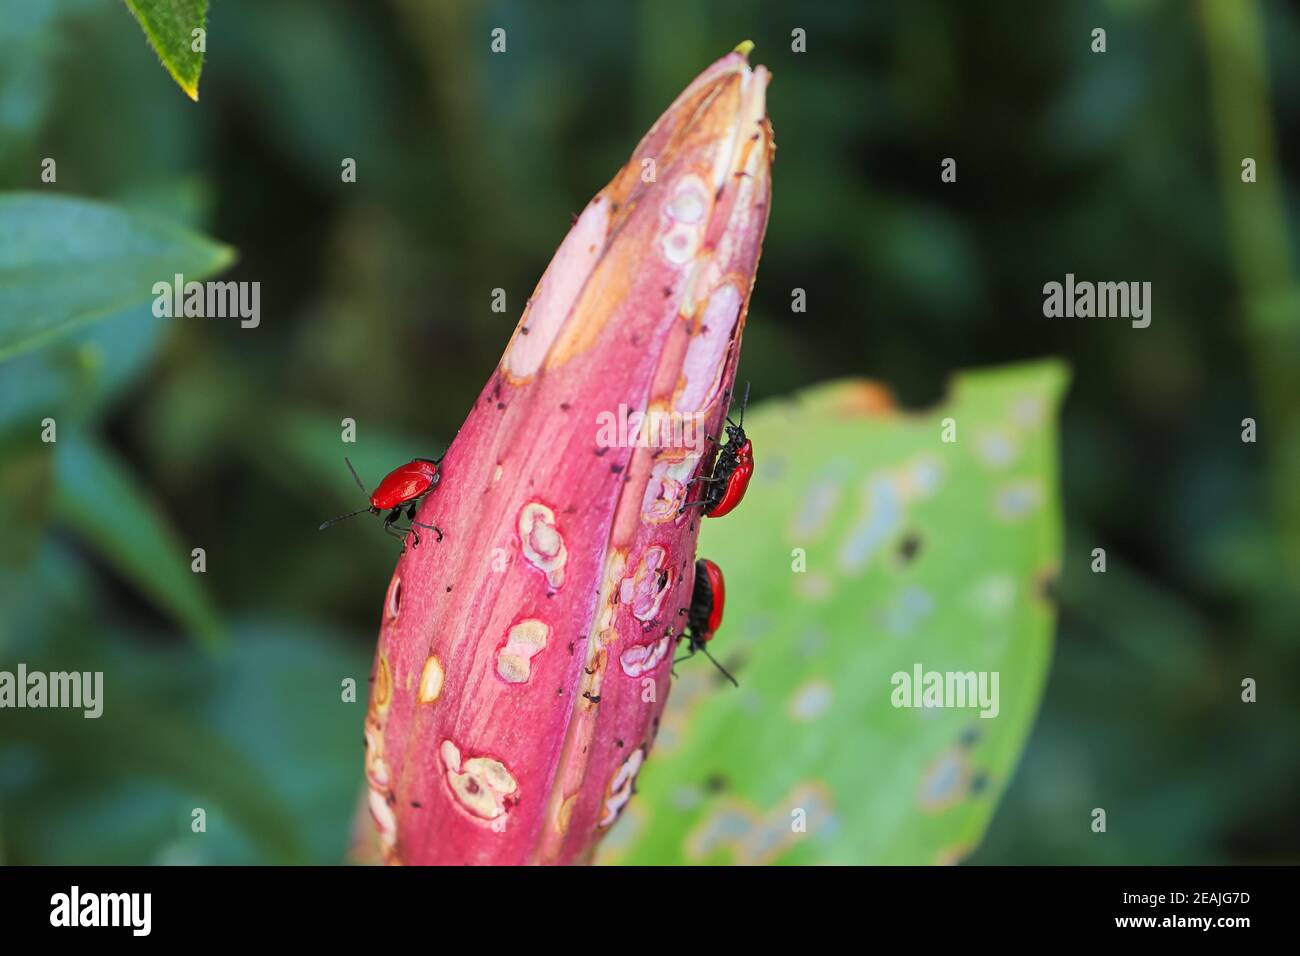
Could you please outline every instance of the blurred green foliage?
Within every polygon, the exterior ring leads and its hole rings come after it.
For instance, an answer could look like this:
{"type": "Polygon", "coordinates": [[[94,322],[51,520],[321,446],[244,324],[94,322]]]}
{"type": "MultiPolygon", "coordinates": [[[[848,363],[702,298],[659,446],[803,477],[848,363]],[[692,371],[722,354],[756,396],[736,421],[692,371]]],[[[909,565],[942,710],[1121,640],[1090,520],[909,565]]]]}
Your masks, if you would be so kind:
{"type": "Polygon", "coordinates": [[[1156,0],[1070,3],[667,3],[498,3],[223,0],[210,11],[201,105],[179,96],[117,0],[29,0],[0,9],[0,190],[95,199],[240,250],[223,278],[262,282],[262,323],[152,317],[147,304],[127,307],[0,363],[0,664],[106,670],[106,720],[59,712],[0,715],[0,857],[10,862],[337,861],[359,790],[362,703],[341,703],[340,680],[366,677],[393,542],[360,521],[318,537],[315,524],[356,500],[337,441],[342,418],[358,421],[355,461],[369,479],[399,459],[442,452],[498,358],[520,309],[575,211],[608,179],[661,108],[703,65],[747,37],[774,74],[768,102],[778,141],[772,216],[741,368],[759,401],[838,376],[887,381],[910,407],[934,403],[953,370],[1055,354],[1073,369],[1061,426],[1066,531],[1059,636],[1042,712],[976,862],[1275,862],[1300,856],[1298,561],[1300,326],[1295,293],[1295,155],[1300,146],[1300,18],[1290,5],[1156,0]],[[1154,283],[1153,326],[1041,317],[1041,286],[1064,275],[1154,283]],[[208,572],[178,584],[193,547],[205,548],[208,572]],[[38,440],[44,417],[59,420],[58,453],[38,440]],[[1260,182],[1240,183],[1242,156],[1259,160],[1260,182]],[[193,807],[208,808],[208,835],[189,833],[193,807]],[[1242,678],[1260,681],[1258,704],[1239,702],[1242,678]],[[1109,833],[1090,833],[1091,808],[1108,809],[1109,833]],[[510,315],[489,311],[493,288],[508,291],[510,315]],[[1093,27],[1108,29],[1108,53],[1089,52],[1093,27]],[[1244,417],[1258,419],[1259,443],[1239,441],[1244,417]],[[1106,574],[1088,571],[1092,548],[1107,548],[1106,574]],[[508,30],[508,53],[488,51],[495,26],[508,30]],[[939,182],[945,156],[958,158],[958,182],[939,182]],[[807,30],[808,53],[790,52],[791,28],[807,30]],[[791,289],[807,290],[809,312],[791,313],[791,289]],[[42,159],[57,160],[57,183],[41,183],[42,159]],[[357,182],[340,181],[346,157],[357,160],[357,182]]]}

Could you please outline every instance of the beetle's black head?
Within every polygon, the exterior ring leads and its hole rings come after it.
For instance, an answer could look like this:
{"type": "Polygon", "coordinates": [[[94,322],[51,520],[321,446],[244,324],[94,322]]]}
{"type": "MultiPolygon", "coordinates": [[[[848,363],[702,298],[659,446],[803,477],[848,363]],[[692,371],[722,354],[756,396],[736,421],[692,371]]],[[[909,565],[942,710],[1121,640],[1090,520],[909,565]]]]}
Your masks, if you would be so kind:
{"type": "Polygon", "coordinates": [[[744,417],[748,402],[750,389],[749,383],[746,383],[745,392],[741,404],[738,423],[732,421],[729,415],[726,420],[728,424],[726,430],[730,441],[738,444],[743,442],[746,436],[743,427],[744,417]]]}

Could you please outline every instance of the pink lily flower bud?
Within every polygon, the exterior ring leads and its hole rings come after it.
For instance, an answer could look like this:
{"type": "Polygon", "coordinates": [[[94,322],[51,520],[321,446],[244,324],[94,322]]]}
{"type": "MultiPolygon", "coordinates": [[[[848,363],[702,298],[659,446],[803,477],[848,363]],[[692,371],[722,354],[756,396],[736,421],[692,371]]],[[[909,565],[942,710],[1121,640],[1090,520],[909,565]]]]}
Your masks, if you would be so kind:
{"type": "Polygon", "coordinates": [[[443,529],[442,542],[426,531],[400,558],[384,603],[365,731],[369,807],[386,861],[409,864],[562,864],[584,862],[632,796],[638,771],[650,754],[670,684],[673,652],[692,592],[699,508],[681,509],[703,456],[711,456],[731,399],[746,311],[768,216],[774,137],[765,113],[766,69],[749,67],[746,43],[696,77],[647,133],[626,165],[578,216],[530,298],[505,353],[441,463],[441,481],[423,502],[416,521],[443,529]]]}

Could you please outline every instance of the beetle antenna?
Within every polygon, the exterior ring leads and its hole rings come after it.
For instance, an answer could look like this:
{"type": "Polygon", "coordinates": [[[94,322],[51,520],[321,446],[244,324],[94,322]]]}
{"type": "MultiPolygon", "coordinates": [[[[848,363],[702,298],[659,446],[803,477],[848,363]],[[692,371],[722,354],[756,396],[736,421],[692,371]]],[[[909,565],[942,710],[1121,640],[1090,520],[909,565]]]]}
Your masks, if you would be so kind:
{"type": "Polygon", "coordinates": [[[350,513],[341,515],[323,522],[317,530],[324,530],[348,518],[370,511],[369,506],[350,513]]]}
{"type": "Polygon", "coordinates": [[[345,456],[345,462],[354,479],[364,495],[369,495],[365,487],[349,459],[345,456]]]}
{"type": "Polygon", "coordinates": [[[740,420],[738,425],[731,420],[730,416],[727,417],[727,421],[736,427],[743,428],[743,424],[745,413],[749,398],[750,388],[750,383],[747,382],[741,406],[740,416],[740,420]]]}
{"type": "Polygon", "coordinates": [[[713,664],[737,689],[739,685],[735,678],[712,656],[705,645],[701,641],[699,648],[713,664]]]}

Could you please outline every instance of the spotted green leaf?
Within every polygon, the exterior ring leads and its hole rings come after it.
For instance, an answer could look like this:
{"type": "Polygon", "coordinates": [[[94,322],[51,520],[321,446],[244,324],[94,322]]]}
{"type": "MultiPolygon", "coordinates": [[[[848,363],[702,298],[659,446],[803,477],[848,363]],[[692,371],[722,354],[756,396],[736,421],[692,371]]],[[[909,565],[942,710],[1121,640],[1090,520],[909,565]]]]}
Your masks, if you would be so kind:
{"type": "Polygon", "coordinates": [[[739,678],[740,690],[729,688],[702,656],[680,664],[654,750],[638,780],[638,793],[602,847],[597,861],[641,863],[926,864],[959,861],[977,845],[1018,760],[1038,707],[1048,669],[1055,616],[1048,590],[1060,567],[1062,535],[1057,470],[1056,411],[1068,377],[1059,363],[1047,362],[963,373],[941,406],[920,412],[898,412],[883,389],[864,382],[833,383],[751,410],[745,423],[756,450],[757,472],[744,503],[728,518],[704,522],[699,553],[716,561],[727,575],[725,620],[710,648],[739,678]],[[933,671],[998,673],[996,716],[980,717],[981,709],[894,707],[894,674],[933,671]]]}
{"type": "Polygon", "coordinates": [[[200,43],[195,31],[204,31],[208,4],[207,0],[125,0],[126,5],[139,23],[152,47],[169,73],[186,94],[193,100],[198,100],[198,84],[203,62],[205,41],[200,43]]]}

